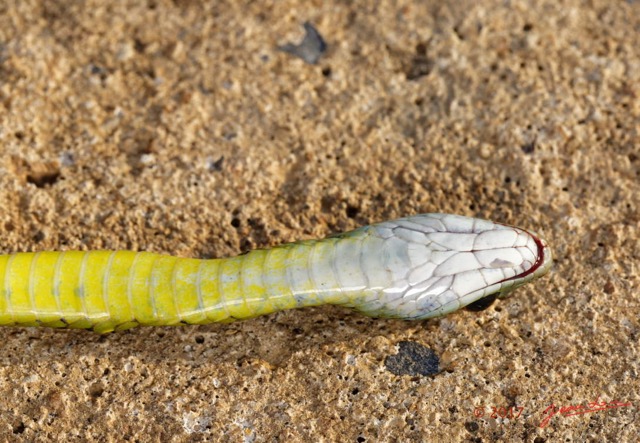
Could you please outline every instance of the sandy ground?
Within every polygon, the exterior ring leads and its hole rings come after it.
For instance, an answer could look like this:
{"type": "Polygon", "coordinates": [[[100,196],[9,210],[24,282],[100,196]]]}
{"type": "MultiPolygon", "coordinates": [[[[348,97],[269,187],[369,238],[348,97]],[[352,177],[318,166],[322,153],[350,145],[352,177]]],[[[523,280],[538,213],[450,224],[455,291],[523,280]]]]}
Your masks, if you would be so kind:
{"type": "Polygon", "coordinates": [[[534,442],[635,441],[640,430],[640,323],[640,1],[542,1],[218,2],[201,0],[93,1],[7,0],[0,3],[0,252],[113,248],[164,252],[186,257],[223,257],[292,240],[319,237],[373,222],[421,212],[450,212],[487,218],[536,230],[549,240],[557,259],[551,274],[482,312],[459,312],[443,319],[415,323],[369,319],[332,306],[285,312],[235,324],[177,328],[143,328],[102,336],[84,331],[8,328],[0,330],[0,441],[165,441],[294,442],[521,441],[534,442]],[[301,41],[308,20],[327,41],[327,50],[315,66],[277,49],[279,45],[301,41]],[[424,375],[414,369],[430,358],[440,361],[435,375],[424,375]],[[548,406],[566,407],[542,426],[548,406]],[[404,376],[394,369],[413,359],[404,376]]]}

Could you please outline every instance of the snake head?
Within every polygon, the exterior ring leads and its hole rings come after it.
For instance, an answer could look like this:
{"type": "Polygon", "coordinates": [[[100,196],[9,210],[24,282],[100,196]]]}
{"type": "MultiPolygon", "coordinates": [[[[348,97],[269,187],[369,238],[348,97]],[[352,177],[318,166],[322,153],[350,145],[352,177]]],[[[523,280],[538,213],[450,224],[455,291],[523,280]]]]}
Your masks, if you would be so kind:
{"type": "Polygon", "coordinates": [[[485,220],[448,214],[424,214],[372,225],[360,233],[376,239],[380,252],[378,258],[366,257],[362,260],[361,267],[369,282],[370,293],[361,304],[353,305],[355,309],[371,316],[410,319],[422,319],[442,316],[461,308],[479,303],[488,298],[505,297],[514,289],[547,273],[552,263],[552,253],[546,242],[531,231],[485,220]]]}

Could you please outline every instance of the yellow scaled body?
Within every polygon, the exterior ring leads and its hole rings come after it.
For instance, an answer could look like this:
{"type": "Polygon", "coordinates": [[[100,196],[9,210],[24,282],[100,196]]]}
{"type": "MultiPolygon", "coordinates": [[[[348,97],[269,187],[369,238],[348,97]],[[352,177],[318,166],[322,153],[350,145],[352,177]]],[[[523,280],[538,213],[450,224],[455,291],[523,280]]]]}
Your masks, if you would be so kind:
{"type": "MultiPolygon", "coordinates": [[[[269,287],[262,282],[262,265],[270,251],[259,250],[246,255],[228,259],[208,260],[187,259],[144,252],[114,251],[22,253],[0,256],[0,325],[11,325],[86,328],[101,333],[126,329],[139,325],[159,325],[202,324],[248,318],[278,310],[296,307],[297,303],[281,279],[273,278],[269,287]],[[268,297],[269,290],[275,293],[268,297]]],[[[287,248],[279,248],[270,260],[273,272],[284,276],[280,255],[287,255],[287,248]]]]}

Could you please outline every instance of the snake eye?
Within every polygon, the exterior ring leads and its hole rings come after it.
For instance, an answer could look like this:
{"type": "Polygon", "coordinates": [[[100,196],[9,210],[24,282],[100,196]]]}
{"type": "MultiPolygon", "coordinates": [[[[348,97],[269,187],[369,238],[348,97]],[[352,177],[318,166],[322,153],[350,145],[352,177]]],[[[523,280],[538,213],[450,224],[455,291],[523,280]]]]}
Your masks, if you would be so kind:
{"type": "Polygon", "coordinates": [[[472,312],[477,312],[482,311],[486,309],[491,306],[498,296],[498,292],[493,294],[489,295],[473,302],[466,306],[465,309],[472,312]]]}

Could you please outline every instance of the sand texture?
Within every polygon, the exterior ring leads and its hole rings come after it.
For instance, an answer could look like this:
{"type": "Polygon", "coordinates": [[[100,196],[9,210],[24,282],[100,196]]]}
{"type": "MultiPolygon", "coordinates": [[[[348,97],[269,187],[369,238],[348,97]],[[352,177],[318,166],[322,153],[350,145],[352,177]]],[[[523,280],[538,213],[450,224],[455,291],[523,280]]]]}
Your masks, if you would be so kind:
{"type": "Polygon", "coordinates": [[[423,212],[447,212],[486,218],[535,230],[548,240],[557,259],[550,274],[482,312],[463,311],[438,320],[415,322],[370,319],[335,306],[283,312],[239,323],[190,327],[141,328],[102,336],[88,332],[25,328],[0,328],[0,441],[179,442],[308,442],[517,441],[536,442],[637,441],[640,426],[640,2],[619,0],[513,1],[244,2],[191,0],[9,0],[0,2],[0,252],[87,249],[133,249],[204,258],[228,256],[289,241],[320,237],[378,221],[423,212]],[[289,50],[304,39],[304,22],[312,24],[327,44],[315,65],[313,47],[301,58],[289,50]],[[544,412],[551,404],[565,408],[544,425],[544,412]]]}

